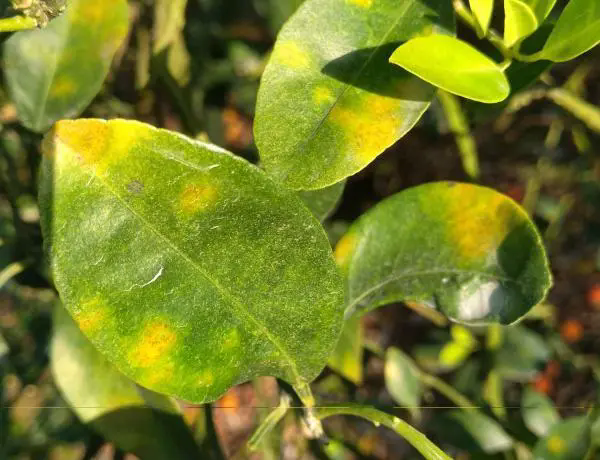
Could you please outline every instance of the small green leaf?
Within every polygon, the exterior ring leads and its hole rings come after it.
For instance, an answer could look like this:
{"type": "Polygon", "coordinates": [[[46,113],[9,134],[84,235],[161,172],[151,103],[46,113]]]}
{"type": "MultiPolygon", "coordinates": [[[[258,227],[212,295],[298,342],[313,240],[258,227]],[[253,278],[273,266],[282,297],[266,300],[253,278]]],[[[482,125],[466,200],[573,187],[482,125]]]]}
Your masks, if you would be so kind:
{"type": "Polygon", "coordinates": [[[490,454],[506,451],[513,446],[513,440],[496,421],[476,410],[453,410],[446,417],[455,423],[459,424],[476,442],[483,451],[490,454]]]}
{"type": "Polygon", "coordinates": [[[501,68],[493,61],[485,55],[467,43],[453,37],[442,35],[431,35],[412,39],[400,46],[391,56],[390,62],[400,66],[428,82],[451,93],[473,100],[486,103],[495,103],[504,100],[510,93],[509,83],[501,68]]]}
{"type": "Polygon", "coordinates": [[[415,418],[419,416],[419,408],[423,391],[421,383],[419,379],[419,372],[416,368],[414,362],[404,354],[401,350],[391,346],[386,352],[384,372],[386,388],[394,400],[401,405],[406,407],[415,418]]]}
{"type": "Polygon", "coordinates": [[[536,56],[540,59],[545,59],[557,62],[562,62],[570,60],[589,50],[600,43],[600,3],[596,0],[570,0],[559,18],[542,51],[536,56]]]}
{"type": "Polygon", "coordinates": [[[590,420],[585,416],[570,418],[555,425],[550,429],[545,438],[539,440],[533,451],[534,458],[548,460],[564,460],[583,459],[590,444],[590,420]]]}
{"type": "Polygon", "coordinates": [[[328,359],[328,366],[341,375],[359,386],[363,380],[363,332],[359,316],[347,319],[344,323],[343,329],[335,349],[328,359]]]}
{"type": "Polygon", "coordinates": [[[551,11],[557,0],[504,0],[505,19],[504,41],[507,47],[512,47],[521,40],[530,35],[538,28],[551,11]]]}
{"type": "Polygon", "coordinates": [[[545,395],[528,387],[524,391],[521,404],[524,423],[528,429],[539,437],[543,437],[547,435],[550,429],[560,421],[560,417],[552,402],[552,400],[545,395]]]}
{"type": "Polygon", "coordinates": [[[121,449],[134,453],[144,459],[185,458],[195,458],[200,454],[192,435],[186,425],[174,401],[167,397],[153,393],[138,386],[115,369],[92,345],[83,335],[60,303],[55,309],[53,325],[54,330],[50,349],[51,367],[55,382],[65,398],[82,421],[88,424],[108,440],[113,442],[121,449]]]}
{"type": "Polygon", "coordinates": [[[451,2],[444,0],[430,0],[426,2],[389,0],[306,0],[282,29],[262,78],[256,109],[255,136],[262,163],[267,172],[291,189],[320,189],[336,183],[361,170],[412,128],[430,104],[435,91],[431,86],[403,71],[388,64],[388,58],[398,44],[420,34],[454,32],[454,21],[451,2]]]}
{"type": "Polygon", "coordinates": [[[496,370],[492,369],[488,374],[483,387],[483,397],[490,407],[495,416],[501,419],[506,419],[506,408],[504,403],[503,392],[504,387],[502,376],[496,370]]]}
{"type": "Polygon", "coordinates": [[[66,12],[43,29],[16,33],[6,41],[4,48],[4,70],[9,93],[16,106],[19,119],[28,128],[37,132],[46,132],[57,119],[74,117],[80,114],[98,93],[108,73],[114,54],[123,41],[128,29],[128,8],[126,0],[109,0],[100,2],[84,0],[69,0],[66,12]]]}
{"type": "Polygon", "coordinates": [[[495,369],[506,379],[518,381],[530,381],[544,366],[552,354],[547,343],[541,335],[521,325],[516,325],[505,329],[505,335],[502,347],[497,351],[495,359],[495,369]]]}
{"type": "Polygon", "coordinates": [[[440,350],[439,361],[445,368],[455,368],[462,364],[477,347],[477,342],[470,331],[465,327],[458,325],[453,325],[451,328],[452,341],[448,343],[440,350]]]}
{"type": "Polygon", "coordinates": [[[185,12],[187,4],[187,0],[157,0],[154,4],[153,51],[156,55],[181,39],[181,34],[185,25],[185,12]]]}
{"type": "Polygon", "coordinates": [[[315,217],[321,222],[325,220],[334,212],[342,197],[346,183],[346,181],[342,181],[326,188],[318,190],[303,191],[299,191],[298,194],[301,199],[312,212],[315,217]]]}
{"type": "Polygon", "coordinates": [[[40,198],[45,242],[50,249],[51,264],[61,299],[93,344],[128,377],[153,390],[196,402],[215,400],[231,386],[265,374],[279,377],[300,388],[319,374],[334,347],[342,325],[343,284],[323,228],[295,194],[282,188],[258,168],[216,147],[134,121],[77,120],[60,122],[45,141],[40,198]]]}
{"type": "Polygon", "coordinates": [[[468,184],[441,182],[414,187],[384,200],[354,223],[346,235],[338,242],[335,253],[337,261],[347,276],[348,305],[346,309],[347,316],[400,300],[412,300],[431,305],[453,320],[468,323],[500,322],[504,324],[514,322],[542,300],[551,284],[551,277],[546,256],[539,234],[523,209],[507,197],[487,188],[468,184]]]}
{"type": "Polygon", "coordinates": [[[483,35],[486,35],[487,33],[492,16],[494,4],[494,0],[469,0],[470,7],[477,21],[483,32],[483,35]]]}

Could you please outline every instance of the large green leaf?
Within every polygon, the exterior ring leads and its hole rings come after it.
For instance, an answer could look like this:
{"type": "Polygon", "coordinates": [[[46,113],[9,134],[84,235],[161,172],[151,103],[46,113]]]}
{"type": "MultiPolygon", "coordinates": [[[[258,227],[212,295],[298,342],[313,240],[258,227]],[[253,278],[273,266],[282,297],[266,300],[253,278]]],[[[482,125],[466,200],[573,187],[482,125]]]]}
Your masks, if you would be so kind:
{"type": "Polygon", "coordinates": [[[533,450],[534,457],[537,459],[552,460],[566,460],[583,459],[589,447],[590,441],[590,422],[588,417],[582,416],[578,417],[572,417],[553,426],[548,433],[545,438],[540,439],[533,450]]]}
{"type": "Polygon", "coordinates": [[[481,28],[484,35],[487,33],[492,16],[494,4],[494,0],[469,0],[469,4],[472,11],[478,23],[481,28]]]}
{"type": "Polygon", "coordinates": [[[505,20],[504,40],[506,45],[510,47],[531,34],[537,29],[548,15],[556,3],[556,0],[504,0],[505,20]]]}
{"type": "Polygon", "coordinates": [[[544,297],[551,283],[548,263],[539,234],[523,209],[507,197],[484,187],[459,183],[441,182],[414,187],[384,200],[354,223],[346,235],[338,242],[335,254],[347,277],[348,304],[346,314],[350,315],[399,300],[414,300],[429,304],[455,320],[467,323],[498,322],[511,323],[523,315],[544,297]]]}
{"type": "Polygon", "coordinates": [[[333,184],[361,170],[412,128],[429,105],[434,92],[431,86],[388,64],[389,55],[402,42],[418,34],[452,30],[454,26],[451,3],[446,0],[430,0],[426,2],[407,0],[306,0],[282,29],[262,79],[256,108],[255,137],[264,167],[269,173],[292,189],[319,189],[333,184]]]}
{"type": "Polygon", "coordinates": [[[419,376],[419,371],[416,367],[414,361],[408,357],[399,349],[394,347],[391,347],[386,350],[384,373],[386,388],[394,400],[398,403],[404,406],[415,416],[419,415],[420,404],[423,391],[419,376]]]}
{"type": "Polygon", "coordinates": [[[544,47],[537,57],[557,62],[568,61],[589,50],[600,42],[600,3],[596,0],[570,0],[558,20],[544,47]]]}
{"type": "Polygon", "coordinates": [[[521,403],[523,420],[528,429],[539,437],[545,436],[552,427],[560,421],[560,417],[552,402],[552,400],[547,396],[530,388],[526,388],[523,394],[521,403]]]}
{"type": "Polygon", "coordinates": [[[402,67],[426,81],[449,92],[466,98],[485,103],[495,103],[506,99],[510,92],[509,83],[501,68],[493,61],[485,55],[465,42],[450,36],[436,35],[415,38],[405,43],[395,50],[389,61],[402,67]]]}
{"type": "Polygon", "coordinates": [[[115,369],[92,345],[84,336],[62,306],[57,304],[54,315],[53,328],[54,328],[50,351],[51,367],[55,382],[65,398],[82,421],[89,424],[109,441],[114,442],[120,448],[146,459],[183,458],[193,458],[199,455],[194,439],[186,425],[174,401],[167,397],[149,391],[138,386],[115,369]]]}
{"type": "Polygon", "coordinates": [[[256,167],[216,147],[132,121],[77,120],[60,122],[46,140],[40,197],[45,241],[50,250],[51,263],[60,297],[88,338],[127,376],[153,390],[196,402],[215,400],[231,386],[260,375],[275,375],[301,388],[320,372],[334,346],[341,328],[343,284],[324,231],[295,194],[280,187],[256,167]]]}
{"type": "Polygon", "coordinates": [[[100,2],[85,0],[69,0],[66,12],[43,29],[19,32],[7,40],[4,49],[4,69],[8,90],[17,110],[20,121],[31,130],[44,133],[57,119],[75,117],[81,113],[99,91],[108,73],[113,56],[125,37],[128,27],[128,9],[126,0],[108,0],[100,2]]]}

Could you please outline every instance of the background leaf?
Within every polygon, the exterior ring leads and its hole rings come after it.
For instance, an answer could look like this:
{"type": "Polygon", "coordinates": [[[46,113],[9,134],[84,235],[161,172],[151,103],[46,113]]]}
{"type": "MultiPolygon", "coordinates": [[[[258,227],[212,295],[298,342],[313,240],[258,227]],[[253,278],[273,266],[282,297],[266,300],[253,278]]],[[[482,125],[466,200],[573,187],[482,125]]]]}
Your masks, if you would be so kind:
{"type": "Polygon", "coordinates": [[[398,44],[418,34],[454,30],[451,4],[445,0],[418,2],[407,0],[306,0],[283,28],[263,75],[256,108],[255,133],[257,146],[265,169],[278,180],[293,189],[319,189],[333,184],[359,171],[411,129],[428,106],[433,96],[433,89],[427,84],[388,64],[388,58],[398,44]]]}
{"type": "Polygon", "coordinates": [[[46,132],[57,119],[75,117],[83,111],[99,91],[108,73],[113,56],[123,41],[128,29],[128,9],[126,0],[108,0],[101,2],[92,2],[84,0],[69,0],[66,12],[51,22],[46,28],[16,33],[7,40],[4,47],[4,70],[9,94],[16,106],[19,119],[28,128],[37,132],[46,132]]]}
{"type": "Polygon", "coordinates": [[[533,451],[534,457],[550,460],[560,460],[583,459],[590,443],[590,424],[588,418],[584,416],[570,418],[555,425],[550,430],[545,438],[539,440],[533,451]]]}
{"type": "Polygon", "coordinates": [[[543,247],[537,231],[523,210],[510,199],[490,189],[468,184],[440,182],[411,188],[384,200],[360,218],[337,244],[335,253],[336,259],[346,274],[349,303],[345,313],[349,315],[403,299],[419,301],[433,306],[454,320],[469,323],[493,322],[510,323],[519,318],[544,297],[551,283],[551,277],[543,247]]]}
{"type": "Polygon", "coordinates": [[[504,40],[507,47],[512,47],[521,40],[530,35],[539,27],[555,5],[556,0],[504,0],[505,20],[504,40]]]}
{"type": "Polygon", "coordinates": [[[494,4],[494,0],[469,0],[469,4],[472,11],[478,23],[482,30],[484,35],[487,33],[492,16],[494,4]]]}
{"type": "Polygon", "coordinates": [[[156,55],[179,40],[185,24],[185,11],[187,4],[187,0],[156,0],[154,7],[153,50],[156,55]]]}
{"type": "Polygon", "coordinates": [[[344,377],[357,385],[361,384],[363,380],[363,331],[359,317],[348,318],[344,323],[341,334],[334,352],[329,357],[328,362],[328,366],[344,377]]]}
{"type": "Polygon", "coordinates": [[[399,349],[395,347],[391,347],[386,350],[384,373],[386,388],[394,400],[399,404],[407,407],[413,416],[418,417],[422,394],[422,386],[419,377],[419,371],[414,367],[414,362],[399,349]]]}
{"type": "Polygon", "coordinates": [[[485,55],[465,42],[450,36],[436,34],[425,37],[420,37],[410,40],[396,49],[390,58],[390,62],[400,66],[428,82],[449,92],[473,100],[486,103],[495,103],[503,100],[510,94],[510,87],[508,81],[501,68],[493,61],[485,55]]]}
{"type": "Polygon", "coordinates": [[[342,196],[347,181],[342,181],[326,188],[318,190],[303,191],[299,191],[298,195],[319,221],[322,222],[334,212],[342,196]]]}
{"type": "Polygon", "coordinates": [[[312,380],[323,368],[341,329],[343,286],[324,230],[295,195],[277,186],[262,171],[220,149],[136,122],[122,121],[79,120],[59,123],[45,143],[41,199],[45,240],[49,244],[56,285],[68,310],[94,345],[126,375],[150,389],[196,402],[215,400],[231,386],[261,375],[278,376],[297,386],[312,380]]]}
{"type": "Polygon", "coordinates": [[[109,441],[115,442],[118,447],[146,459],[189,458],[198,456],[199,452],[192,435],[185,423],[174,401],[167,397],[153,393],[138,386],[115,369],[92,345],[83,335],[63,307],[57,303],[54,315],[54,329],[50,352],[52,372],[59,389],[82,421],[89,424],[109,441]]]}
{"type": "Polygon", "coordinates": [[[562,62],[570,60],[592,48],[600,42],[600,3],[596,0],[570,0],[558,20],[543,49],[539,55],[539,59],[545,59],[557,62],[562,62]]]}
{"type": "Polygon", "coordinates": [[[560,417],[551,399],[545,395],[528,387],[524,390],[521,404],[523,419],[528,429],[539,437],[543,437],[548,433],[550,429],[560,421],[560,417]]]}

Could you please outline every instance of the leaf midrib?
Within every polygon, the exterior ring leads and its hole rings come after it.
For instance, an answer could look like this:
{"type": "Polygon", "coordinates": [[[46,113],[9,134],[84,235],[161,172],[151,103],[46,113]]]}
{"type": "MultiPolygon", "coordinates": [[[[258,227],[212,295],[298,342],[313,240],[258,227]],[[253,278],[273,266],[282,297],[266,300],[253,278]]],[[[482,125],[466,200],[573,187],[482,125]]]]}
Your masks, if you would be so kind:
{"type": "MultiPolygon", "coordinates": [[[[280,351],[283,356],[289,363],[296,382],[304,382],[305,379],[299,374],[296,363],[283,345],[279,341],[276,337],[272,335],[267,327],[260,321],[217,281],[206,273],[207,272],[174,243],[161,232],[144,217],[129,205],[108,182],[94,171],[94,176],[129,212],[153,233],[168,245],[207,280],[211,283],[223,298],[229,300],[234,309],[237,314],[238,320],[242,316],[249,320],[264,333],[268,340],[280,351]]],[[[154,152],[161,156],[160,152],[154,152]]],[[[70,150],[71,150],[67,145],[63,144],[70,150]]]]}

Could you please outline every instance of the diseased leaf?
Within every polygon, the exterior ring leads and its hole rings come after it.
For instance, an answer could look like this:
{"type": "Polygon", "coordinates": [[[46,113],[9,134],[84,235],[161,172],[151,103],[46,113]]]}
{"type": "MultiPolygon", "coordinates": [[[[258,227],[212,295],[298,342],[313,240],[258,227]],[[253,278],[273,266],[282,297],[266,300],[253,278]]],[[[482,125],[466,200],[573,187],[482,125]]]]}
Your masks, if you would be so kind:
{"type": "Polygon", "coordinates": [[[334,347],[340,330],[343,305],[343,284],[324,231],[299,198],[276,184],[257,168],[216,147],[134,121],[77,120],[60,122],[45,141],[42,184],[40,196],[44,236],[50,251],[51,264],[61,298],[83,331],[99,350],[127,376],[153,390],[196,402],[215,400],[231,386],[265,374],[280,377],[300,388],[318,375],[334,347]]]}
{"type": "Polygon", "coordinates": [[[484,35],[487,33],[492,16],[494,4],[494,0],[469,0],[470,7],[481,28],[484,35]]]}
{"type": "Polygon", "coordinates": [[[398,65],[428,82],[451,93],[473,100],[486,103],[495,103],[504,100],[510,93],[509,83],[501,68],[493,61],[485,55],[465,42],[453,37],[435,34],[430,36],[413,38],[395,50],[390,59],[391,63],[398,65]]]}
{"type": "Polygon", "coordinates": [[[511,47],[526,37],[532,34],[542,23],[551,11],[557,0],[504,0],[505,21],[504,41],[507,47],[511,47]]]}
{"type": "Polygon", "coordinates": [[[418,372],[412,359],[408,358],[399,348],[391,347],[386,350],[384,373],[386,388],[395,401],[409,410],[413,416],[418,417],[420,412],[419,408],[423,391],[418,372]]]}
{"type": "Polygon", "coordinates": [[[424,2],[409,0],[306,0],[282,29],[262,79],[256,108],[255,137],[263,165],[271,175],[291,189],[320,189],[336,183],[361,170],[411,129],[429,105],[434,93],[430,85],[387,63],[389,56],[400,43],[418,34],[453,31],[454,25],[451,3],[446,0],[431,0],[424,2]]]}
{"type": "Polygon", "coordinates": [[[453,320],[468,323],[500,322],[505,324],[516,321],[544,297],[551,284],[551,274],[539,234],[523,209],[510,199],[490,189],[468,184],[441,182],[411,188],[384,200],[354,223],[348,232],[336,245],[335,258],[346,274],[348,301],[346,316],[361,313],[379,306],[401,300],[412,300],[431,305],[453,320]]]}
{"type": "Polygon", "coordinates": [[[99,91],[108,73],[114,54],[123,41],[128,30],[128,9],[126,0],[108,0],[101,2],[82,0],[69,0],[66,12],[43,29],[18,32],[7,40],[4,47],[4,70],[9,94],[16,106],[19,119],[28,128],[37,132],[46,132],[57,119],[75,117],[83,111],[99,91]]]}
{"type": "Polygon", "coordinates": [[[534,458],[548,460],[562,460],[583,459],[590,444],[590,422],[588,418],[584,416],[572,417],[553,426],[548,433],[545,438],[539,440],[533,451],[534,458]]]}
{"type": "Polygon", "coordinates": [[[596,0],[570,0],[559,18],[542,51],[536,56],[540,59],[545,59],[557,62],[562,62],[570,60],[587,51],[600,43],[600,3],[596,0]]]}
{"type": "Polygon", "coordinates": [[[328,359],[328,366],[345,378],[358,385],[362,384],[363,378],[363,333],[360,318],[356,317],[347,319],[344,323],[341,334],[335,349],[328,359]]]}
{"type": "Polygon", "coordinates": [[[543,437],[548,433],[550,429],[560,421],[560,417],[550,398],[543,394],[528,387],[524,390],[521,404],[523,420],[527,428],[539,437],[543,437]]]}
{"type": "Polygon", "coordinates": [[[320,190],[300,191],[299,190],[298,195],[319,221],[322,222],[334,212],[341,199],[347,181],[341,181],[341,182],[320,190]]]}
{"type": "Polygon", "coordinates": [[[83,335],[65,310],[61,305],[56,305],[53,324],[54,329],[50,352],[52,373],[56,384],[79,418],[97,431],[109,441],[114,442],[120,449],[134,453],[144,459],[185,458],[193,458],[198,456],[199,452],[192,435],[186,425],[174,401],[167,397],[149,391],[138,386],[115,369],[92,345],[83,335]]]}

